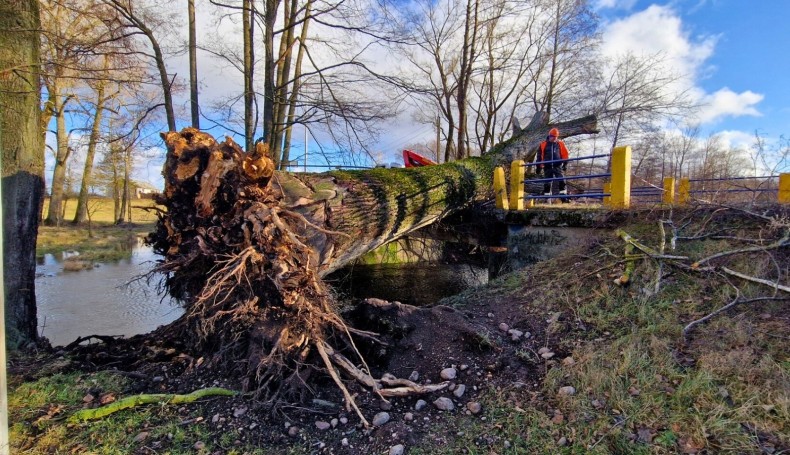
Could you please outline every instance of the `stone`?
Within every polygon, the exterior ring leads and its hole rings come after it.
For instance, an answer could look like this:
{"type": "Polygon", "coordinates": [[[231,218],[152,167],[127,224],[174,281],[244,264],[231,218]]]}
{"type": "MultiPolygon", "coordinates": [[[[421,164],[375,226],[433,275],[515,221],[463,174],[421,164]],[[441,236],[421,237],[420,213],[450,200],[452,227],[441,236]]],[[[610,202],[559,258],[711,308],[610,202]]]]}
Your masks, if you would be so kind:
{"type": "Polygon", "coordinates": [[[241,406],[243,407],[235,408],[234,407],[233,416],[237,418],[242,416],[243,415],[247,412],[247,407],[241,406]]]}
{"type": "Polygon", "coordinates": [[[445,397],[441,397],[436,400],[433,403],[436,408],[443,411],[450,411],[454,410],[454,404],[451,399],[445,397]]]}
{"type": "Polygon", "coordinates": [[[385,412],[381,412],[376,414],[373,418],[371,422],[372,425],[377,427],[381,426],[385,424],[390,421],[390,417],[389,413],[385,412]]]}
{"type": "Polygon", "coordinates": [[[148,436],[150,434],[147,432],[141,432],[134,437],[133,441],[137,443],[144,441],[148,436]]]}
{"type": "Polygon", "coordinates": [[[194,449],[199,451],[204,449],[206,445],[205,442],[201,441],[198,441],[194,443],[193,447],[194,449]]]}
{"type": "Polygon", "coordinates": [[[511,336],[511,340],[513,341],[517,341],[523,336],[523,332],[515,329],[511,329],[507,331],[511,336]]]}
{"type": "Polygon", "coordinates": [[[343,438],[341,441],[341,445],[345,447],[349,445],[348,439],[347,438],[343,438]]]}
{"type": "Polygon", "coordinates": [[[413,382],[415,382],[419,380],[419,372],[415,370],[413,371],[412,371],[408,379],[413,382]]]}
{"type": "Polygon", "coordinates": [[[412,421],[414,417],[413,418],[413,413],[409,412],[408,412],[404,414],[404,420],[408,421],[412,421]]]}
{"type": "Polygon", "coordinates": [[[391,410],[393,406],[391,402],[387,401],[380,401],[379,406],[381,410],[386,411],[391,410]]]}
{"type": "Polygon", "coordinates": [[[340,423],[344,425],[348,423],[348,418],[346,417],[340,417],[340,423]]]}
{"type": "Polygon", "coordinates": [[[567,357],[562,360],[562,364],[565,366],[571,366],[575,364],[575,360],[573,357],[569,356],[570,357],[567,357]]]}
{"type": "Polygon", "coordinates": [[[500,323],[498,327],[500,331],[505,332],[506,332],[510,329],[509,328],[508,324],[504,323],[500,323]]]}
{"type": "Polygon", "coordinates": [[[554,358],[555,353],[551,352],[546,352],[542,354],[541,355],[542,358],[547,360],[552,358],[553,356],[554,358]]]}
{"type": "Polygon", "coordinates": [[[323,421],[316,421],[315,424],[316,428],[322,431],[329,430],[327,429],[331,428],[331,424],[329,422],[323,421]]]}
{"type": "Polygon", "coordinates": [[[463,384],[458,384],[453,392],[453,395],[458,398],[462,397],[467,387],[463,384]]]}
{"type": "Polygon", "coordinates": [[[391,447],[389,451],[389,455],[403,455],[405,450],[405,449],[404,445],[400,444],[391,447]]]}
{"type": "Polygon", "coordinates": [[[568,443],[568,442],[567,438],[563,436],[558,440],[557,445],[563,447],[567,445],[568,443]]]}
{"type": "Polygon", "coordinates": [[[338,419],[336,418],[332,418],[334,419],[331,419],[330,423],[332,427],[333,428],[337,427],[338,423],[338,419]]]}
{"type": "Polygon", "coordinates": [[[426,407],[427,403],[425,400],[419,399],[416,403],[415,405],[415,409],[416,411],[420,411],[426,407]]]}
{"type": "Polygon", "coordinates": [[[469,411],[474,415],[476,415],[480,413],[482,409],[481,403],[477,402],[468,402],[466,406],[469,411]]]}
{"type": "Polygon", "coordinates": [[[565,386],[560,388],[558,392],[560,396],[571,396],[575,394],[576,393],[576,389],[572,386],[565,386]]]}
{"type": "Polygon", "coordinates": [[[299,429],[296,425],[294,425],[290,427],[288,431],[288,435],[291,437],[296,437],[299,433],[300,430],[299,429]]]}
{"type": "Polygon", "coordinates": [[[547,347],[542,347],[538,350],[538,354],[541,355],[545,353],[551,352],[551,350],[547,347]]]}
{"type": "Polygon", "coordinates": [[[440,373],[440,377],[445,380],[452,380],[456,378],[457,376],[457,372],[455,368],[444,368],[440,373]]]}

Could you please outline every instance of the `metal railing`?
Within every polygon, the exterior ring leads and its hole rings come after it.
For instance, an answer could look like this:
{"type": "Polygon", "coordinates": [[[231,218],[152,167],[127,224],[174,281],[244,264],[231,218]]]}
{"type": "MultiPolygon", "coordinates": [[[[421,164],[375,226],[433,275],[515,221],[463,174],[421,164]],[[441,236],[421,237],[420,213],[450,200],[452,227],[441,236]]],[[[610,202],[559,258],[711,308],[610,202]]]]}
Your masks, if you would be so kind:
{"type": "Polygon", "coordinates": [[[534,206],[534,201],[559,198],[569,200],[582,198],[601,199],[606,208],[629,208],[632,203],[641,204],[684,205],[693,201],[705,203],[731,201],[732,199],[745,200],[742,195],[751,195],[753,201],[759,198],[767,199],[771,193],[775,194],[779,203],[790,204],[790,173],[774,175],[747,177],[681,179],[663,178],[663,187],[652,185],[631,187],[631,148],[626,146],[613,149],[611,156],[611,172],[548,178],[525,178],[525,169],[534,166],[548,165],[564,162],[590,160],[611,155],[595,155],[564,160],[550,160],[528,163],[518,160],[511,163],[510,186],[509,198],[503,167],[496,168],[494,174],[494,185],[497,207],[508,210],[521,210],[534,206]],[[550,186],[556,181],[607,179],[602,188],[589,189],[579,194],[527,194],[538,192],[533,186],[533,191],[525,191],[525,186],[542,184],[550,186]]]}

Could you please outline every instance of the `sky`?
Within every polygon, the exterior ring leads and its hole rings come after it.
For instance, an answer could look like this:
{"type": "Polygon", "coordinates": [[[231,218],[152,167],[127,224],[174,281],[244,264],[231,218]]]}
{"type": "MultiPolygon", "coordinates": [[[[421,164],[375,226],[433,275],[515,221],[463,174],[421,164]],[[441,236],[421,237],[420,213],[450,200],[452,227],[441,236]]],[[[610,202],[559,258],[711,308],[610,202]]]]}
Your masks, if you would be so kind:
{"type": "MultiPolygon", "coordinates": [[[[591,0],[594,9],[601,19],[600,29],[603,39],[602,52],[610,58],[628,51],[636,54],[649,55],[661,52],[677,72],[684,75],[683,85],[701,107],[697,120],[701,138],[716,133],[721,134],[729,146],[750,148],[756,131],[770,143],[777,141],[780,135],[790,135],[790,90],[787,86],[790,72],[790,60],[784,53],[790,42],[790,34],[785,23],[790,16],[790,0],[678,0],[659,2],[636,0],[591,0]]],[[[436,135],[430,125],[416,123],[407,112],[384,127],[385,133],[377,147],[384,162],[400,161],[401,150],[414,142],[430,141],[436,135]]],[[[231,92],[242,84],[240,74],[205,54],[199,56],[201,104],[210,102],[212,96],[231,92]]],[[[161,174],[162,160],[150,160],[139,167],[135,177],[161,188],[163,184],[161,174]]],[[[210,38],[216,27],[216,17],[198,8],[198,41],[210,38]]],[[[186,55],[168,63],[170,73],[188,74],[186,55]]],[[[295,147],[303,147],[301,130],[294,137],[295,147]]],[[[215,129],[209,132],[220,138],[228,132],[215,129]]],[[[186,126],[189,112],[185,112],[179,127],[186,126]]],[[[48,159],[47,179],[51,178],[52,162],[48,159]]]]}
{"type": "Polygon", "coordinates": [[[605,52],[612,54],[626,50],[650,52],[662,51],[676,63],[678,71],[688,76],[692,93],[702,105],[698,124],[703,135],[722,133],[734,146],[749,145],[757,131],[771,140],[790,132],[787,121],[790,116],[790,91],[787,86],[790,61],[783,53],[790,41],[786,22],[790,15],[790,0],[679,0],[661,3],[635,0],[596,0],[595,7],[601,18],[605,52]]]}

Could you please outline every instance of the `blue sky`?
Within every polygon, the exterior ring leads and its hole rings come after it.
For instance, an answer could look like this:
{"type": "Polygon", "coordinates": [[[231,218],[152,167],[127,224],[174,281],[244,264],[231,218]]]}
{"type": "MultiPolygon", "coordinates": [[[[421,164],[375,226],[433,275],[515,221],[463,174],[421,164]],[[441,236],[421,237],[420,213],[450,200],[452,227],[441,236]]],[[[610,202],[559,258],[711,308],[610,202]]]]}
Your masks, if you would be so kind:
{"type": "Polygon", "coordinates": [[[679,0],[661,3],[635,0],[597,0],[595,4],[598,13],[604,21],[602,28],[607,47],[612,51],[623,48],[640,49],[650,52],[660,49],[677,59],[677,68],[688,74],[695,93],[705,105],[702,110],[700,127],[703,133],[723,132],[733,145],[747,144],[756,130],[770,139],[789,133],[787,118],[790,113],[790,91],[787,86],[790,61],[784,53],[790,41],[786,23],[790,15],[790,0],[679,0]]]}

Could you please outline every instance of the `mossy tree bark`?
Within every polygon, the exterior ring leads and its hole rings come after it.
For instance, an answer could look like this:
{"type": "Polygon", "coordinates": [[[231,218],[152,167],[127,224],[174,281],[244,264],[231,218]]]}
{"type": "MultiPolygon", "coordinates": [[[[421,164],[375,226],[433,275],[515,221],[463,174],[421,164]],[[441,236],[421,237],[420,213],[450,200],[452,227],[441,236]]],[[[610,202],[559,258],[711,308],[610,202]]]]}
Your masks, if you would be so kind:
{"type": "Polygon", "coordinates": [[[43,172],[44,168],[43,143],[40,120],[39,27],[38,1],[0,2],[0,151],[2,158],[3,245],[6,337],[11,348],[37,340],[37,323],[34,286],[35,272],[35,246],[44,191],[43,172]]]}
{"type": "MultiPolygon", "coordinates": [[[[194,350],[214,352],[213,364],[231,367],[249,379],[247,385],[272,402],[299,389],[316,365],[330,375],[344,392],[349,406],[355,405],[335,370],[339,369],[383,396],[393,393],[387,386],[396,385],[420,393],[431,390],[423,386],[372,378],[361,357],[354,346],[361,341],[376,342],[376,335],[344,324],[321,277],[373,249],[438,220],[452,212],[492,196],[493,166],[533,152],[549,128],[536,117],[528,128],[484,156],[424,168],[329,172],[322,174],[290,174],[273,172],[275,167],[264,144],[246,154],[230,138],[219,144],[210,136],[193,129],[163,135],[169,151],[163,173],[167,184],[161,201],[167,208],[149,241],[166,257],[159,270],[167,274],[166,284],[171,294],[185,302],[187,312],[166,331],[189,341],[194,350]]],[[[594,117],[564,124],[566,135],[595,132],[594,117]]]]}

